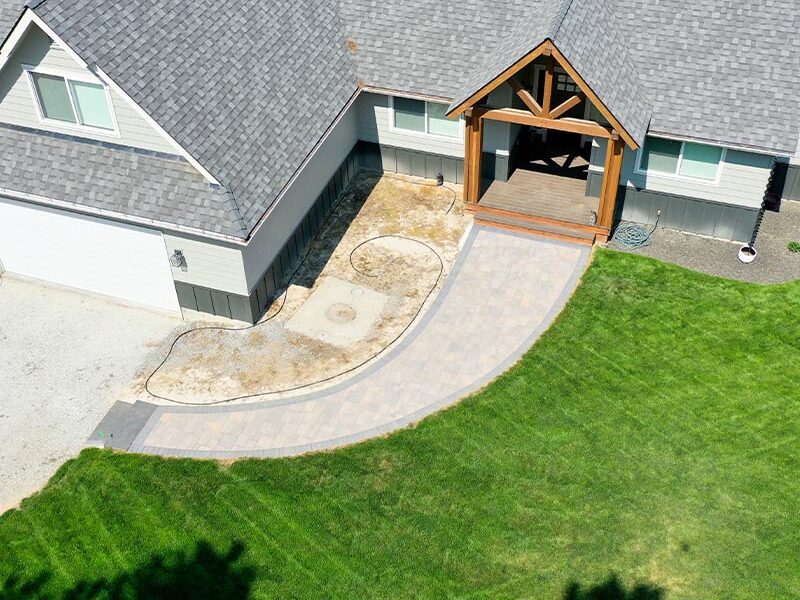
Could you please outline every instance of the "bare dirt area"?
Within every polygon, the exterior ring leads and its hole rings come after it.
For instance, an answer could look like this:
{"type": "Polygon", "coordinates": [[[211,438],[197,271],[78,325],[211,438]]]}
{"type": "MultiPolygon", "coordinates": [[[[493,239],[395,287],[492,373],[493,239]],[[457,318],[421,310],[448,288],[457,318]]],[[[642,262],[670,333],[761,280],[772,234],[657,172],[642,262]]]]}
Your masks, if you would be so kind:
{"type": "MultiPolygon", "coordinates": [[[[286,293],[278,297],[257,326],[239,330],[222,327],[203,329],[201,322],[177,341],[163,365],[155,371],[148,383],[149,392],[164,401],[198,404],[276,399],[324,386],[365,365],[404,335],[438,292],[458,253],[458,245],[471,219],[464,216],[460,186],[436,187],[432,182],[404,176],[361,173],[345,193],[291,281],[286,293]]],[[[159,364],[146,364],[134,383],[142,400],[145,380],[159,364]]]]}

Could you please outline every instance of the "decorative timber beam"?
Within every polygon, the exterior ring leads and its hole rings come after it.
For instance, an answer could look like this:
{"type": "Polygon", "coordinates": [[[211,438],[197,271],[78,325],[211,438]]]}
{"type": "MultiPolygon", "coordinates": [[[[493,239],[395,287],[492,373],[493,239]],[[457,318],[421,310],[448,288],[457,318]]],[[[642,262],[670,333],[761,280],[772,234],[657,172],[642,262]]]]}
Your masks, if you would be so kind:
{"type": "Polygon", "coordinates": [[[483,98],[510,78],[515,75],[528,65],[534,62],[539,56],[552,54],[552,42],[548,39],[535,48],[516,63],[499,74],[489,82],[474,93],[447,114],[450,115],[457,115],[476,104],[483,98]]]}
{"type": "Polygon", "coordinates": [[[594,122],[585,120],[568,118],[554,119],[536,116],[524,110],[509,108],[494,109],[481,107],[482,111],[480,114],[482,118],[548,129],[552,129],[608,139],[612,134],[610,130],[594,122]]]}
{"type": "Polygon", "coordinates": [[[552,110],[549,115],[549,118],[553,119],[557,119],[582,102],[584,98],[583,94],[576,94],[552,110]]]}
{"type": "MultiPolygon", "coordinates": [[[[494,89],[506,82],[511,85],[523,101],[534,117],[547,119],[548,123],[552,123],[572,108],[577,101],[574,97],[554,108],[552,105],[555,64],[559,65],[580,88],[582,99],[592,104],[612,127],[618,131],[620,136],[632,150],[638,149],[639,145],[605,105],[587,82],[581,76],[552,41],[548,38],[512,65],[507,68],[448,112],[448,116],[454,116],[480,104],[494,89]],[[545,79],[544,92],[541,104],[528,92],[521,96],[517,90],[518,82],[512,83],[512,79],[523,69],[540,57],[545,57],[547,61],[544,75],[545,79]]],[[[554,130],[560,127],[549,126],[554,130]]],[[[573,127],[566,131],[574,131],[573,127]]],[[[608,137],[607,133],[600,137],[608,137]]]]}
{"type": "Polygon", "coordinates": [[[517,96],[518,96],[529,110],[536,116],[542,116],[543,110],[531,93],[520,84],[515,77],[512,76],[508,81],[508,83],[517,96]]]}
{"type": "Polygon", "coordinates": [[[481,108],[476,107],[467,111],[465,127],[465,158],[464,162],[463,195],[468,210],[478,202],[480,194],[483,137],[484,137],[483,112],[481,108]]]}
{"type": "Polygon", "coordinates": [[[576,83],[589,100],[620,135],[625,142],[631,149],[636,150],[640,147],[638,144],[627,132],[620,123],[583,78],[580,75],[555,45],[551,45],[550,49],[553,56],[559,64],[576,83]]]}
{"type": "Polygon", "coordinates": [[[543,98],[542,107],[542,117],[550,117],[552,104],[552,96],[554,81],[554,59],[551,51],[547,53],[547,61],[545,73],[543,98]]]}

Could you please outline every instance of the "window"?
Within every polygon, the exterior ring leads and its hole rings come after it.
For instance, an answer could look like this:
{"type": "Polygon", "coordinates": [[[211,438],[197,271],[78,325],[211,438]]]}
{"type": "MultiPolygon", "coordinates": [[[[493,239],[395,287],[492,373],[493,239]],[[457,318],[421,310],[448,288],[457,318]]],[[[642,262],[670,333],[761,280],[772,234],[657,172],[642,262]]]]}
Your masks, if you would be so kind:
{"type": "Polygon", "coordinates": [[[565,73],[564,74],[558,73],[557,78],[556,86],[558,91],[564,91],[572,93],[579,93],[580,90],[576,83],[565,73]]]}
{"type": "Polygon", "coordinates": [[[85,127],[113,131],[115,127],[107,91],[103,85],[85,81],[68,79],[61,76],[28,70],[28,74],[35,94],[38,108],[43,119],[57,121],[85,127]]]}
{"type": "Polygon", "coordinates": [[[660,138],[648,137],[640,154],[639,165],[639,172],[655,173],[714,181],[717,179],[724,152],[720,147],[660,138]]]}
{"type": "Polygon", "coordinates": [[[393,126],[397,129],[401,129],[445,137],[460,138],[461,127],[459,119],[450,119],[445,116],[447,105],[406,98],[394,97],[393,102],[394,115],[393,126]]]}

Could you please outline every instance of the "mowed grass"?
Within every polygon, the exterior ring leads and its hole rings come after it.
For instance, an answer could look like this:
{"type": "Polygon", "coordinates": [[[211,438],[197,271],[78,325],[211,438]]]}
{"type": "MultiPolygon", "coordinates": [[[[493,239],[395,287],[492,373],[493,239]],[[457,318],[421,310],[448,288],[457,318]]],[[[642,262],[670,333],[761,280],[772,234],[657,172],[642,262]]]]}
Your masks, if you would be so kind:
{"type": "Polygon", "coordinates": [[[286,460],[242,461],[228,466],[206,461],[172,460],[88,450],[62,468],[46,489],[0,520],[0,596],[93,598],[114,597],[431,598],[654,598],[683,599],[786,598],[800,595],[800,283],[765,288],[712,278],[639,257],[600,250],[566,312],[516,367],[479,394],[409,430],[343,450],[286,460]]]}

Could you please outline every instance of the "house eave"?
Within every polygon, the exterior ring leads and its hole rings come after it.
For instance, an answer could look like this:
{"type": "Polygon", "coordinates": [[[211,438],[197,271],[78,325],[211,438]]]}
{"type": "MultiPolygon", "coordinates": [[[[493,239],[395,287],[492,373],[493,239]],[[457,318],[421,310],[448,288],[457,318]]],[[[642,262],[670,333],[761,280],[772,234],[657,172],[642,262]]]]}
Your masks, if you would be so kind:
{"type": "Polygon", "coordinates": [[[775,157],[786,158],[791,158],[795,156],[795,152],[788,150],[781,150],[753,145],[731,143],[727,141],[698,136],[693,136],[685,134],[677,134],[661,131],[654,129],[648,129],[647,135],[667,139],[678,141],[685,141],[720,147],[732,150],[775,157]]]}
{"type": "Polygon", "coordinates": [[[179,233],[183,233],[246,247],[247,240],[245,239],[160,220],[132,215],[116,211],[92,207],[74,202],[60,200],[38,195],[0,187],[0,196],[33,204],[67,210],[71,212],[149,227],[179,233]]]}

